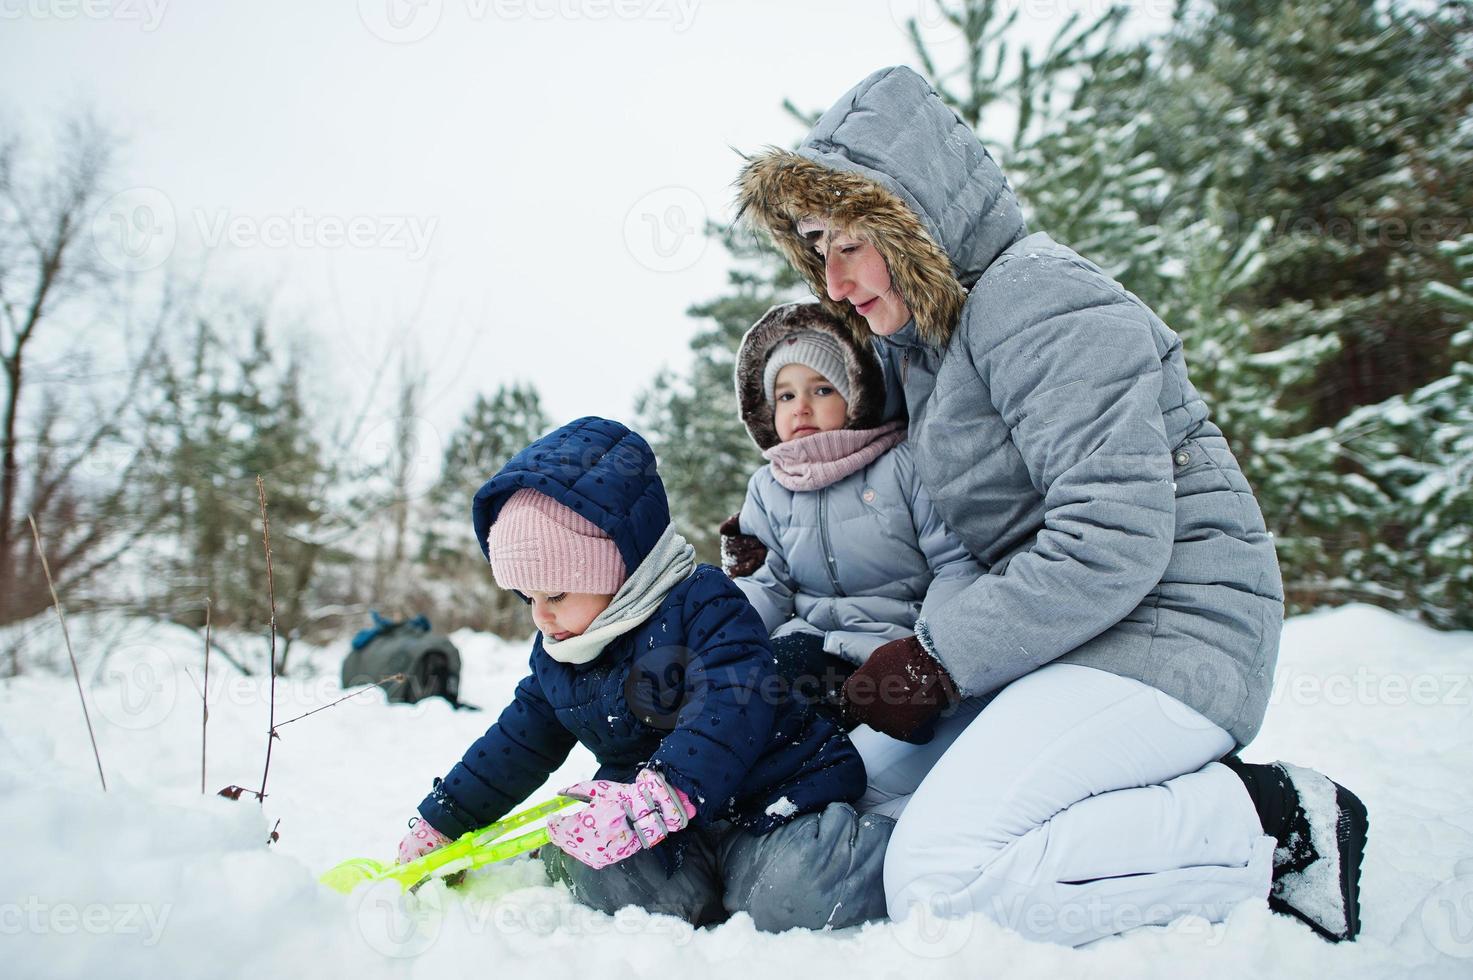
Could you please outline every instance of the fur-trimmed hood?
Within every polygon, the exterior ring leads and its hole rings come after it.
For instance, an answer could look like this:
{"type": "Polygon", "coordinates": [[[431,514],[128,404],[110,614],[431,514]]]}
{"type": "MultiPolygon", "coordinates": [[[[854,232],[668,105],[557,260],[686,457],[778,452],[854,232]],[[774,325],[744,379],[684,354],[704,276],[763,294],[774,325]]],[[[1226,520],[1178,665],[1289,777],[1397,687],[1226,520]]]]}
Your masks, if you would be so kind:
{"type": "Polygon", "coordinates": [[[871,337],[866,321],[846,302],[834,302],[827,297],[823,260],[796,232],[796,221],[804,216],[822,217],[873,244],[887,263],[892,283],[911,309],[921,341],[944,346],[958,320],[967,291],[1002,251],[1028,234],[1019,205],[999,167],[975,135],[917,73],[905,67],[891,67],[869,75],[824,114],[796,152],[773,148],[750,157],[738,179],[738,209],[751,226],[761,229],[810,284],[819,300],[862,341],[871,337]]]}
{"type": "Polygon", "coordinates": [[[838,342],[847,372],[851,396],[848,405],[846,429],[866,429],[881,425],[886,396],[881,366],[867,338],[860,340],[843,322],[836,319],[818,303],[791,303],[773,307],[744,335],[736,359],[735,382],[741,417],[758,449],[766,450],[780,442],[774,423],[773,405],[766,400],[763,377],[769,354],[784,339],[800,331],[813,331],[833,337],[838,342]]]}

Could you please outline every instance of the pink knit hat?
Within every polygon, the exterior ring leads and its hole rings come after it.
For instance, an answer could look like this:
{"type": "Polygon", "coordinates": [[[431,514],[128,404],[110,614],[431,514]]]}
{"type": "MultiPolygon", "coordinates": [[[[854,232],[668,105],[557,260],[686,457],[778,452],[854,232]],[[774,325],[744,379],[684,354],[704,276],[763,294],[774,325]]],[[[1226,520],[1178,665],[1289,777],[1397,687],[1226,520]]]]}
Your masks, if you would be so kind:
{"type": "Polygon", "coordinates": [[[510,495],[489,531],[487,545],[494,578],[500,588],[526,592],[615,594],[628,576],[615,541],[597,526],[568,507],[535,490],[523,488],[510,495]]]}

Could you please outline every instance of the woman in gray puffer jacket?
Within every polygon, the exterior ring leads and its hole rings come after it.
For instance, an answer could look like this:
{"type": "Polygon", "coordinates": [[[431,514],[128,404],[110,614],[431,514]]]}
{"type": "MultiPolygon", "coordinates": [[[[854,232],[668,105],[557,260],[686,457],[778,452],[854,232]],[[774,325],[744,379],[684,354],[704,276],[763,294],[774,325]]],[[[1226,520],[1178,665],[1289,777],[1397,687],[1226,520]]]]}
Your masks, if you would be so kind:
{"type": "Polygon", "coordinates": [[[736,386],[743,422],[769,464],[753,473],[739,519],[741,530],[758,538],[767,548],[766,560],[753,574],[735,580],[760,614],[772,638],[780,673],[794,682],[796,691],[822,703],[837,696],[837,686],[881,644],[913,635],[918,616],[951,601],[982,574],[961,540],[946,528],[920,481],[902,422],[881,423],[886,396],[882,371],[871,347],[857,343],[847,327],[816,303],[792,303],[771,308],[745,335],[736,360],[736,386]]]}
{"type": "Polygon", "coordinates": [[[1367,811],[1351,792],[1309,769],[1243,763],[1230,754],[1253,739],[1267,710],[1282,621],[1282,586],[1271,535],[1231,449],[1189,378],[1180,339],[1150,309],[1097,266],[1042,233],[1029,234],[1013,191],[977,137],[917,73],[902,67],[875,71],[825,113],[796,152],[773,149],[750,158],[740,177],[740,207],[859,339],[877,344],[893,392],[903,397],[916,469],[942,516],[988,573],[920,618],[915,637],[886,642],[843,686],[844,711],[880,731],[911,739],[960,697],[994,695],[974,720],[935,735],[918,765],[887,854],[885,880],[890,915],[903,918],[915,905],[986,914],[1031,937],[1072,945],[1189,913],[1220,921],[1237,903],[1263,899],[1335,940],[1355,937],[1367,811]]]}

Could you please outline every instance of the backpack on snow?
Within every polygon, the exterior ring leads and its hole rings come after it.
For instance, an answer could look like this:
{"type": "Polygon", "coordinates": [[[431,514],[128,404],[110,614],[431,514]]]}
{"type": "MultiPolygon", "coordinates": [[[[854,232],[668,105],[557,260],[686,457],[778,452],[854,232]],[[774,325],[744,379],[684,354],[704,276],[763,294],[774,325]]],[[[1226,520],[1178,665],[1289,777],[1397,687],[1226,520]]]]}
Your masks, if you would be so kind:
{"type": "Polygon", "coordinates": [[[375,683],[384,689],[390,702],[415,703],[428,697],[439,696],[457,706],[461,662],[458,650],[448,637],[433,631],[427,618],[421,615],[402,621],[392,621],[373,611],[374,625],[357,633],[343,662],[341,675],[344,688],[375,683]],[[396,674],[404,674],[403,681],[383,681],[379,679],[396,674]]]}

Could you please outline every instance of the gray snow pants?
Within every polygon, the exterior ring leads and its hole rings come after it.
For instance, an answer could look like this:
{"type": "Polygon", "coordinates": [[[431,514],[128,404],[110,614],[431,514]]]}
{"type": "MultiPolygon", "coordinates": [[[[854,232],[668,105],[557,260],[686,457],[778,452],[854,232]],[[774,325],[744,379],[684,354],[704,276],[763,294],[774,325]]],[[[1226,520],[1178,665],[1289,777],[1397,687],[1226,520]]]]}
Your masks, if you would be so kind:
{"type": "Polygon", "coordinates": [[[882,815],[860,815],[847,803],[833,803],[820,813],[805,814],[764,835],[751,834],[724,821],[680,832],[688,836],[681,866],[668,879],[659,856],[646,850],[605,869],[593,870],[550,844],[540,850],[550,880],[566,883],[577,901],[608,914],[630,905],[681,918],[696,925],[715,924],[742,910],[750,914],[758,930],[777,933],[794,927],[838,929],[885,917],[884,855],[895,821],[882,815]]]}

